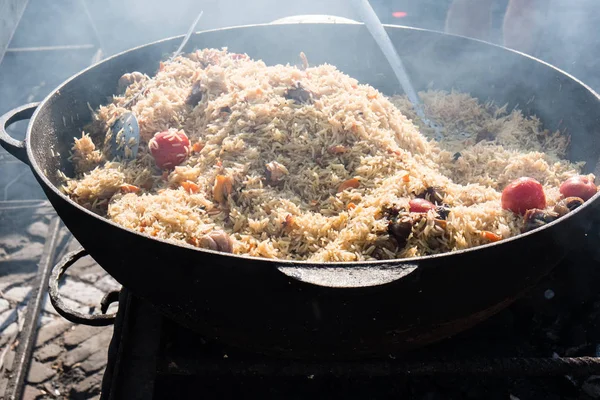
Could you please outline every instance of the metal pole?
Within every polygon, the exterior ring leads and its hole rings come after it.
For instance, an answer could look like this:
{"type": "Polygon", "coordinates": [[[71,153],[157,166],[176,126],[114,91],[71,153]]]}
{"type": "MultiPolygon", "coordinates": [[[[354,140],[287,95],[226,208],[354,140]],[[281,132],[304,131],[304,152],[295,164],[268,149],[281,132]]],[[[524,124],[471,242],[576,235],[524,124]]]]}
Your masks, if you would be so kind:
{"type": "Polygon", "coordinates": [[[24,321],[23,329],[18,337],[18,345],[13,363],[13,373],[8,382],[5,394],[6,398],[10,400],[21,400],[23,392],[25,379],[29,369],[36,337],[40,313],[48,285],[49,277],[52,270],[59,233],[60,220],[56,215],[50,223],[49,233],[45,243],[43,252],[39,264],[37,278],[37,284],[33,286],[32,295],[28,303],[24,321]]]}
{"type": "Polygon", "coordinates": [[[26,47],[19,47],[9,48],[5,51],[8,53],[39,52],[37,51],[63,51],[82,50],[93,49],[95,46],[92,44],[84,44],[82,45],[66,45],[48,46],[26,47]]]}
{"type": "Polygon", "coordinates": [[[4,0],[0,2],[0,64],[2,61],[6,51],[12,39],[22,17],[29,0],[4,0]]]}

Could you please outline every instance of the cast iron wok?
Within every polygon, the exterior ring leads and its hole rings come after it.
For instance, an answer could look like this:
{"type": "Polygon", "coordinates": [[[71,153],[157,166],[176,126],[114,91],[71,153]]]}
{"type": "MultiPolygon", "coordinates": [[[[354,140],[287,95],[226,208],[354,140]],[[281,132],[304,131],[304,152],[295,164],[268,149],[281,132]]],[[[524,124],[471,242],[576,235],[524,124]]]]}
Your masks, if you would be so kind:
{"type": "MultiPolygon", "coordinates": [[[[564,218],[518,237],[464,251],[398,261],[326,264],[311,264],[228,255],[158,240],[120,227],[80,207],[59,192],[57,170],[74,173],[67,159],[72,140],[91,119],[88,103],[94,109],[116,92],[118,78],[126,72],[139,71],[154,75],[160,59],[173,51],[182,40],[180,36],[133,49],[92,66],[66,81],[38,105],[26,105],[3,116],[2,127],[17,120],[31,117],[24,143],[11,138],[1,129],[0,144],[23,162],[28,163],[47,196],[67,227],[104,269],[135,294],[149,301],[167,316],[207,336],[254,351],[300,358],[351,358],[380,356],[415,348],[464,330],[503,308],[542,277],[582,241],[598,205],[598,195],[564,218]]],[[[514,51],[470,39],[403,27],[386,27],[404,61],[417,89],[454,89],[470,93],[484,101],[489,99],[538,115],[549,129],[566,129],[572,136],[569,158],[586,162],[586,172],[593,172],[600,154],[600,142],[595,138],[600,116],[600,98],[582,83],[554,67],[514,51]]],[[[244,52],[269,64],[299,62],[298,55],[304,50],[312,65],[329,62],[362,82],[370,84],[388,94],[401,92],[387,63],[363,24],[285,24],[238,27],[204,32],[192,36],[186,51],[207,47],[227,47],[233,52],[244,52]]]]}

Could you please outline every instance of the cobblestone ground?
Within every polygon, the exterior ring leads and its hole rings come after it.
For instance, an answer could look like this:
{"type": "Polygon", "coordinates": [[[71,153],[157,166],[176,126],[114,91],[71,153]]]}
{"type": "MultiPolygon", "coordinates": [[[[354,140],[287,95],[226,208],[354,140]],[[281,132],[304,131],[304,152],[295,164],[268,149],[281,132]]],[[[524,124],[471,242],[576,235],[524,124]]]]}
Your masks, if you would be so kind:
{"type": "MultiPolygon", "coordinates": [[[[27,378],[27,385],[23,399],[90,399],[99,397],[101,380],[106,363],[107,351],[112,334],[112,327],[91,327],[70,323],[58,315],[46,295],[38,331],[34,354],[27,378]]],[[[54,215],[53,209],[45,202],[20,200],[16,202],[0,201],[0,399],[4,393],[8,378],[12,371],[12,364],[17,343],[17,336],[22,327],[24,314],[36,274],[37,264],[42,252],[49,224],[54,215]]],[[[90,257],[81,260],[69,269],[69,275],[60,289],[67,304],[83,312],[98,312],[100,300],[105,293],[117,289],[121,286],[103,271],[90,257]]],[[[60,254],[77,249],[79,245],[62,226],[59,240],[60,254]]]]}

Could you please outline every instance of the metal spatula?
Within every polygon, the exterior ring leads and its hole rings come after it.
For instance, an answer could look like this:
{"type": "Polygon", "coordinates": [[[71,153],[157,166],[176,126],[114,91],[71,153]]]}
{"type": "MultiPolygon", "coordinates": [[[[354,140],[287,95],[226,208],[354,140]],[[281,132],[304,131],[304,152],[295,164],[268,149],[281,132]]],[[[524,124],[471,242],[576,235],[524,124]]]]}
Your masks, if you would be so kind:
{"type": "MultiPolygon", "coordinates": [[[[131,112],[126,112],[117,119],[110,128],[112,134],[110,142],[111,153],[114,158],[119,158],[125,160],[131,160],[136,159],[140,141],[139,126],[136,116],[131,112]]],[[[187,43],[200,19],[203,14],[202,10],[192,24],[179,47],[169,58],[169,62],[179,55],[187,43]]],[[[145,85],[137,94],[124,104],[124,107],[127,107],[145,91],[145,85]]]]}

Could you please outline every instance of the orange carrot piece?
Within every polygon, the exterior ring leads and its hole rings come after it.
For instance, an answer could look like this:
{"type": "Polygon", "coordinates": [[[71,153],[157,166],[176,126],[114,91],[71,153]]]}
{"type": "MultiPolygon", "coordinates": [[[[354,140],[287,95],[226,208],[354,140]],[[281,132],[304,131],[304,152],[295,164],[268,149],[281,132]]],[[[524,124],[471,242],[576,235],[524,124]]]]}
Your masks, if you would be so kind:
{"type": "Polygon", "coordinates": [[[128,184],[124,184],[120,186],[121,191],[124,193],[138,193],[140,190],[140,188],[136,186],[128,184]]]}
{"type": "Polygon", "coordinates": [[[356,178],[352,178],[350,179],[345,181],[340,184],[338,188],[338,193],[350,188],[357,188],[361,185],[360,184],[359,180],[356,178]]]}
{"type": "Polygon", "coordinates": [[[197,153],[201,151],[204,147],[205,146],[204,144],[200,142],[193,143],[192,150],[197,153]]]}
{"type": "Polygon", "coordinates": [[[232,190],[232,178],[227,176],[221,175],[217,175],[213,189],[213,196],[215,200],[219,203],[224,203],[229,195],[231,194],[232,190]]]}
{"type": "Polygon", "coordinates": [[[181,183],[181,185],[187,192],[192,193],[198,193],[200,189],[200,187],[196,184],[190,181],[185,181],[181,183]]]}
{"type": "Polygon", "coordinates": [[[440,226],[442,229],[446,229],[447,225],[447,221],[439,219],[435,219],[435,221],[436,225],[440,226]]]}
{"type": "Polygon", "coordinates": [[[491,242],[496,242],[501,240],[502,238],[502,236],[501,236],[489,231],[482,231],[481,233],[483,237],[491,242]]]}

